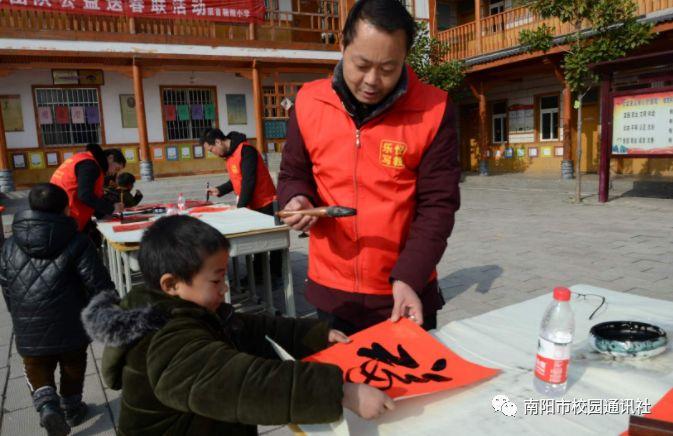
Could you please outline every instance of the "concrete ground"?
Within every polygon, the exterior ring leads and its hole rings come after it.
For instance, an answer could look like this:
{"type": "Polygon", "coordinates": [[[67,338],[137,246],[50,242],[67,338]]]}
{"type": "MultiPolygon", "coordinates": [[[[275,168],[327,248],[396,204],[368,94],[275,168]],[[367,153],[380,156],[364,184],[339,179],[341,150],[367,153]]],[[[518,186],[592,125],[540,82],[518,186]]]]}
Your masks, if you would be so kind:
{"type": "MultiPolygon", "coordinates": [[[[439,326],[549,293],[554,286],[582,283],[662,299],[673,300],[673,181],[657,182],[627,178],[616,179],[613,184],[613,200],[606,204],[599,204],[595,196],[597,181],[595,176],[585,177],[583,205],[571,203],[574,181],[509,174],[486,177],[466,175],[461,185],[462,206],[457,215],[455,228],[444,256],[438,267],[440,283],[446,302],[438,317],[439,326]]],[[[0,389],[2,399],[0,435],[35,435],[44,433],[39,427],[24,378],[21,362],[13,347],[11,318],[0,301],[0,389]]],[[[85,389],[85,399],[91,406],[91,417],[73,433],[88,436],[114,434],[114,425],[119,409],[119,393],[104,388],[100,376],[101,346],[94,344],[91,349],[85,389]]],[[[138,185],[149,201],[175,198],[180,190],[189,198],[201,198],[206,179],[214,184],[224,181],[223,177],[210,175],[166,179],[138,185]]],[[[293,233],[291,254],[299,316],[313,316],[312,308],[303,298],[302,287],[307,265],[307,239],[299,239],[293,233]]],[[[3,200],[10,215],[25,204],[25,191],[16,193],[3,200]]],[[[277,435],[290,434],[288,428],[264,427],[261,432],[277,435]]],[[[11,219],[4,216],[6,230],[11,219]]],[[[277,158],[273,157],[272,168],[277,167],[277,158]]],[[[233,197],[227,196],[222,201],[233,202],[233,197]]]]}

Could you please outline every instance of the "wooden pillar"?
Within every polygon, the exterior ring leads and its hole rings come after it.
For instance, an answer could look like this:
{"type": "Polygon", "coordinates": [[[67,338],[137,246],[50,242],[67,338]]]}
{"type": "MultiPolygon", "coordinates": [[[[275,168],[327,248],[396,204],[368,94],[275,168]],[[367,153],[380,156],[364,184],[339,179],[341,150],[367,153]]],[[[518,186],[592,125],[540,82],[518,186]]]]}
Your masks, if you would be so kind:
{"type": "Polygon", "coordinates": [[[475,22],[476,42],[477,54],[482,54],[482,40],[481,17],[481,0],[474,0],[475,14],[475,22]]]}
{"type": "Polygon", "coordinates": [[[437,32],[437,15],[436,11],[437,9],[436,0],[428,0],[429,16],[429,27],[430,35],[434,37],[437,32]]]}
{"type": "Polygon", "coordinates": [[[254,60],[252,70],[253,94],[256,126],[256,146],[259,152],[264,155],[265,153],[265,144],[266,142],[264,134],[264,114],[261,77],[261,73],[257,61],[254,60]]]}
{"type": "Polygon", "coordinates": [[[600,93],[600,102],[601,124],[599,174],[599,202],[603,203],[608,201],[609,193],[610,160],[612,145],[612,127],[613,103],[611,95],[612,80],[611,75],[602,77],[600,93]]]}
{"type": "Polygon", "coordinates": [[[257,38],[256,31],[256,24],[254,23],[249,23],[249,40],[254,40],[257,38]]]}
{"type": "Polygon", "coordinates": [[[561,122],[563,130],[563,160],[561,166],[561,174],[563,179],[570,179],[574,178],[574,168],[572,160],[572,112],[573,108],[572,101],[572,92],[570,87],[565,78],[562,68],[557,62],[549,61],[553,68],[554,74],[559,82],[563,85],[562,96],[562,115],[561,122]]]}
{"type": "MultiPolygon", "coordinates": [[[[12,175],[9,164],[9,156],[7,147],[4,123],[1,110],[0,111],[0,192],[10,192],[14,191],[14,185],[12,175]]],[[[2,234],[2,225],[0,220],[0,234],[2,234]]]]}
{"type": "Polygon", "coordinates": [[[490,134],[489,133],[489,125],[487,105],[486,88],[483,79],[478,82],[467,80],[468,86],[478,102],[478,108],[479,118],[478,122],[479,132],[479,145],[478,168],[479,175],[487,176],[489,172],[488,167],[488,150],[490,134]]]}
{"type": "Polygon", "coordinates": [[[136,113],[138,129],[139,146],[141,179],[145,181],[149,181],[153,180],[153,172],[152,163],[150,156],[145,112],[144,105],[144,95],[142,79],[142,70],[140,65],[134,60],[132,67],[133,75],[134,94],[136,105],[136,113]]]}

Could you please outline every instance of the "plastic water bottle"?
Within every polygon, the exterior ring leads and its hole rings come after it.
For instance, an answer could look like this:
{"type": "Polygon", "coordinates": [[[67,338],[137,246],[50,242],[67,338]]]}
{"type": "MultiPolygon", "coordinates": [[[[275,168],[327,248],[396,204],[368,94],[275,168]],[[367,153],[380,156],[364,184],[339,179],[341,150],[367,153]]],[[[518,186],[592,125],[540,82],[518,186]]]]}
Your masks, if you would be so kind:
{"type": "Polygon", "coordinates": [[[534,385],[536,389],[540,394],[550,397],[562,396],[565,392],[567,387],[567,379],[571,350],[571,346],[574,333],[574,316],[569,303],[571,293],[568,288],[554,288],[553,300],[545,311],[542,321],[538,343],[538,349],[536,359],[534,385]]]}
{"type": "Polygon", "coordinates": [[[186,207],[186,202],[182,192],[181,191],[178,195],[177,205],[179,213],[183,213],[185,211],[186,207]]]}

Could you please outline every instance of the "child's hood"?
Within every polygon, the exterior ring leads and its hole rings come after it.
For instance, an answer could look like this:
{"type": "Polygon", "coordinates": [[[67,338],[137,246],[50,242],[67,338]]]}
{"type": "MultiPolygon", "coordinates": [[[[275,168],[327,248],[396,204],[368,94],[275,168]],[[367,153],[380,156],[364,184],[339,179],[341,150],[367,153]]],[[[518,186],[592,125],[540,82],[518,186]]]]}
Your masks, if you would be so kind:
{"type": "Polygon", "coordinates": [[[103,375],[107,386],[113,389],[121,389],[121,375],[127,352],[131,346],[148,334],[158,330],[166,324],[168,318],[158,305],[152,305],[150,300],[145,304],[141,303],[133,308],[129,308],[129,298],[122,302],[117,294],[112,292],[101,292],[94,297],[83,311],[81,317],[87,334],[94,340],[102,343],[106,346],[103,357],[103,375]]]}
{"type": "Polygon", "coordinates": [[[77,226],[75,221],[70,217],[60,214],[49,213],[30,210],[25,210],[16,214],[12,226],[12,231],[15,243],[25,252],[31,257],[40,258],[49,258],[53,257],[64,249],[77,233],[77,226]]]}

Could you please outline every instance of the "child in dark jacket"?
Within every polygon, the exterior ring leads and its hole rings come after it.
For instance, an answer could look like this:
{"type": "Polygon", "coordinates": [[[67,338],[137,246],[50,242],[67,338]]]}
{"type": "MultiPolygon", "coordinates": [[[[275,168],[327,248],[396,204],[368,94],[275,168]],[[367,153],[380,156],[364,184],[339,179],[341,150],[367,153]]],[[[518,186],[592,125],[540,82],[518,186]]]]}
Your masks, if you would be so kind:
{"type": "Polygon", "coordinates": [[[309,355],[333,342],[349,342],[346,336],[318,321],[235,313],[231,305],[224,303],[229,247],[227,239],[211,226],[190,216],[173,216],[160,219],[147,229],[140,243],[139,263],[146,287],[132,290],[118,308],[116,295],[107,293],[96,296],[82,314],[85,325],[92,338],[106,342],[102,363],[104,380],[109,387],[123,390],[118,432],[125,435],[257,435],[257,425],[330,422],[339,419],[344,405],[366,418],[374,418],[393,406],[392,400],[382,392],[367,385],[344,383],[342,372],[338,367],[326,364],[279,360],[264,336],[269,336],[299,359],[309,355]]]}
{"type": "Polygon", "coordinates": [[[136,180],[132,173],[122,172],[117,175],[106,178],[104,189],[104,198],[113,203],[122,203],[124,207],[132,207],[136,206],[141,202],[143,195],[140,190],[136,190],[135,194],[131,194],[136,180]]]}
{"type": "Polygon", "coordinates": [[[6,303],[12,317],[17,351],[22,356],[26,375],[35,407],[40,415],[40,422],[50,435],[67,435],[70,428],[82,422],[87,412],[86,404],[82,402],[82,396],[89,339],[82,325],[80,314],[93,293],[103,290],[114,290],[114,286],[92,243],[83,233],[78,232],[75,220],[68,216],[68,198],[64,189],[50,183],[36,185],[29,193],[30,209],[17,213],[12,224],[13,236],[4,243],[0,257],[0,283],[6,303]],[[60,365],[60,400],[56,390],[54,374],[57,364],[60,365]]]}

